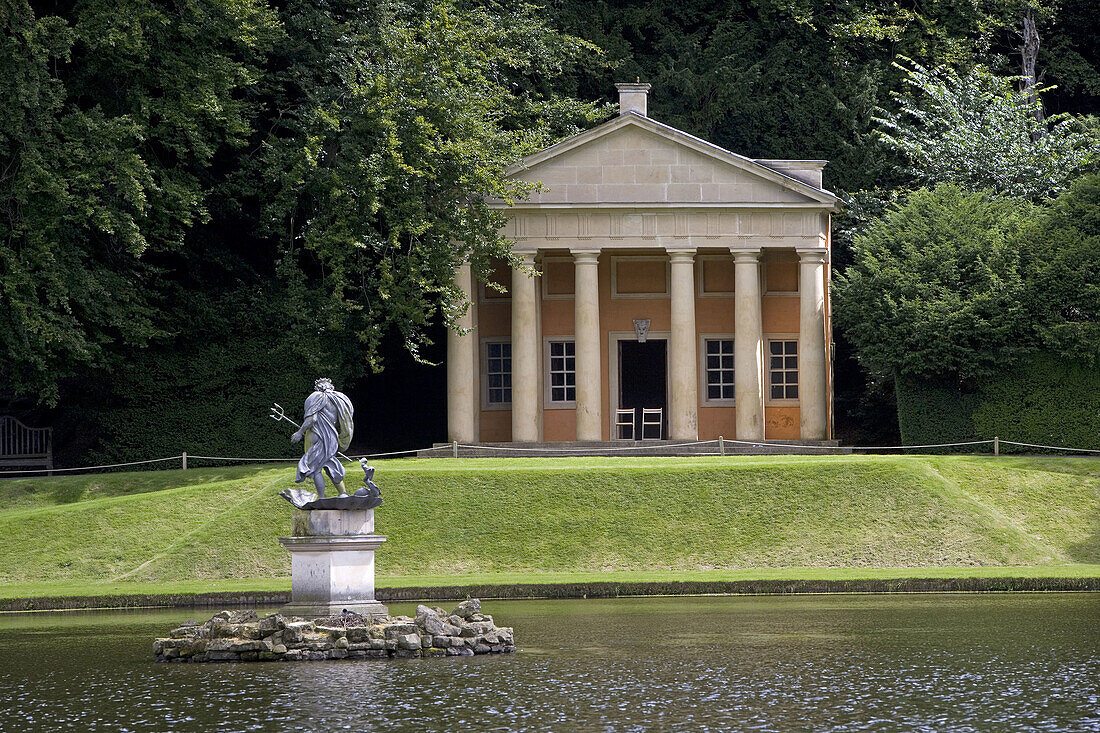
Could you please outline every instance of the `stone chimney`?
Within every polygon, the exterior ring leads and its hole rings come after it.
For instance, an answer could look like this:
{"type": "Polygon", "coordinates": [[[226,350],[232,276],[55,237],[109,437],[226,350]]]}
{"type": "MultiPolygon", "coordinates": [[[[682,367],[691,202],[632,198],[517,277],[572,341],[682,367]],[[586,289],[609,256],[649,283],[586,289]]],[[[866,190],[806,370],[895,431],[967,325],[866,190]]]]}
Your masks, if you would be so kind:
{"type": "Polygon", "coordinates": [[[615,86],[619,93],[620,115],[630,112],[636,112],[643,116],[647,116],[647,95],[652,85],[646,83],[617,83],[615,86]]]}

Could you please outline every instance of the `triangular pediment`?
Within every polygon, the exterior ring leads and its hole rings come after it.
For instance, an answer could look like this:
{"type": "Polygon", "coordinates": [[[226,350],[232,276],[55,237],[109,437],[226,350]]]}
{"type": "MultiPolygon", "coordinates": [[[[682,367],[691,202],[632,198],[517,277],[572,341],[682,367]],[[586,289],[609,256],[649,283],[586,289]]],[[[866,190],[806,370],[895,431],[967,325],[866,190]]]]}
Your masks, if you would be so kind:
{"type": "Polygon", "coordinates": [[[835,195],[638,114],[628,113],[525,158],[508,172],[513,179],[542,183],[542,190],[530,194],[523,204],[642,205],[650,204],[809,205],[836,206],[835,195]]]}

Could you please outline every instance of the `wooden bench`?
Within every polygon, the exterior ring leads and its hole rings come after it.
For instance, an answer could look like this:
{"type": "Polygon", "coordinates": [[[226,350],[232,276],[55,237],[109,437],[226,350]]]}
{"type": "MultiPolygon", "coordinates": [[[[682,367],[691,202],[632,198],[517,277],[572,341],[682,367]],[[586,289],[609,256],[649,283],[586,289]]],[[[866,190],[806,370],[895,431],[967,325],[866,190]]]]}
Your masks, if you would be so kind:
{"type": "Polygon", "coordinates": [[[12,416],[2,416],[0,420],[0,470],[6,467],[13,468],[19,467],[26,468],[40,467],[52,474],[53,465],[52,450],[52,428],[30,428],[12,416]]]}

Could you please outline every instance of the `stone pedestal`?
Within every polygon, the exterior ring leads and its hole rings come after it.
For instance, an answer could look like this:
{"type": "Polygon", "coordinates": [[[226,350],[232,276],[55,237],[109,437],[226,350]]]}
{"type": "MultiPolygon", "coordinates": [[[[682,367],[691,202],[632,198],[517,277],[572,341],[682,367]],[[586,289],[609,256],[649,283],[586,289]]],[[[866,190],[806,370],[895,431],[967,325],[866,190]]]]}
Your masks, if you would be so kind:
{"type": "Polygon", "coordinates": [[[374,553],[387,538],[374,533],[374,510],[306,510],[294,509],[292,523],[293,536],[279,539],[292,555],[292,600],[280,610],[283,615],[317,618],[338,615],[345,609],[354,613],[382,615],[388,614],[387,607],[375,600],[374,571],[374,553]]]}

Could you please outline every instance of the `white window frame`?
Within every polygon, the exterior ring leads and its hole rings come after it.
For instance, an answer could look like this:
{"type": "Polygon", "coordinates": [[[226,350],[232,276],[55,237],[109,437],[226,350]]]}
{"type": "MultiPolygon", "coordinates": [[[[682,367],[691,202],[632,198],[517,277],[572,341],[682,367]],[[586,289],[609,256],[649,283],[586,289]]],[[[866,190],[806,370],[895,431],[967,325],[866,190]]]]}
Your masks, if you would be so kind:
{"type": "Polygon", "coordinates": [[[732,254],[700,254],[696,256],[696,295],[700,298],[731,298],[735,297],[735,290],[709,292],[704,290],[704,283],[705,267],[704,262],[709,261],[727,261],[733,264],[734,260],[732,254]]]}
{"type": "MultiPolygon", "coordinates": [[[[770,334],[765,337],[764,369],[765,373],[765,404],[782,405],[800,405],[801,388],[800,369],[802,353],[802,347],[798,334],[770,334]],[[792,342],[796,342],[796,364],[794,371],[797,380],[794,384],[799,388],[799,398],[772,398],[771,343],[776,342],[792,342]]],[[[783,369],[785,373],[790,371],[785,365],[783,369]]],[[[783,358],[787,358],[786,353],[783,358]]]]}
{"type": "MultiPolygon", "coordinates": [[[[700,406],[735,406],[735,398],[710,398],[708,389],[709,383],[709,378],[707,366],[707,355],[706,346],[708,341],[735,341],[735,336],[732,332],[727,334],[700,334],[698,346],[699,384],[700,406]]],[[[735,359],[735,352],[731,350],[730,357],[735,359]]],[[[734,381],[733,385],[736,385],[736,372],[734,369],[734,381]]]]}
{"type": "Polygon", "coordinates": [[[552,399],[553,391],[551,366],[552,366],[551,343],[574,343],[574,367],[573,371],[574,379],[574,395],[576,391],[576,369],[575,336],[550,336],[544,338],[543,344],[544,384],[544,409],[576,409],[576,400],[556,401],[552,399]]]}
{"type": "MultiPolygon", "coordinates": [[[[489,345],[494,344],[508,344],[511,348],[511,340],[502,338],[482,338],[481,342],[480,357],[481,407],[483,411],[512,410],[512,402],[489,402],[489,373],[488,369],[489,355],[489,345]]],[[[511,382],[512,371],[510,367],[508,374],[510,383],[508,389],[513,389],[511,382]]],[[[511,368],[512,356],[510,352],[509,360],[511,368]]]]}
{"type": "Polygon", "coordinates": [[[670,299],[671,295],[670,279],[671,267],[671,259],[667,256],[637,256],[621,255],[609,257],[611,272],[611,299],[670,299]],[[663,293],[619,293],[617,286],[617,269],[619,260],[629,260],[637,262],[646,261],[660,261],[665,263],[665,288],[663,293]]]}

